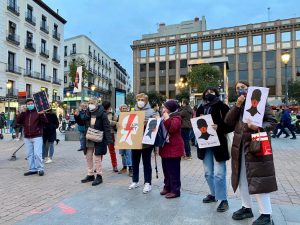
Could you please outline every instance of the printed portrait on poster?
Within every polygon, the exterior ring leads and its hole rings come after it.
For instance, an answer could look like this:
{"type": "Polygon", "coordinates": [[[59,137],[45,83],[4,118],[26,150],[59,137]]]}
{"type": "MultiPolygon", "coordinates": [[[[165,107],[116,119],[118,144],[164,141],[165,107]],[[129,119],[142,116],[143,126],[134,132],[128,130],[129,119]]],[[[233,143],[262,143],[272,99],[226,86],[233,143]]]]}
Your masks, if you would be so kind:
{"type": "Polygon", "coordinates": [[[143,111],[133,111],[131,112],[121,112],[119,118],[119,126],[117,132],[117,136],[115,146],[116,149],[141,149],[142,147],[142,141],[143,137],[144,127],[145,112],[143,111]]]}
{"type": "Polygon", "coordinates": [[[161,118],[150,118],[148,121],[144,134],[143,138],[142,143],[145,144],[153,145],[155,141],[157,134],[158,130],[161,120],[161,118]]]}
{"type": "Polygon", "coordinates": [[[248,93],[247,93],[244,111],[243,118],[243,122],[245,123],[249,123],[249,122],[257,126],[262,127],[262,125],[264,114],[266,104],[269,91],[269,88],[259,87],[254,87],[250,86],[248,89],[248,93]]]}
{"type": "Polygon", "coordinates": [[[210,115],[205,115],[195,118],[191,119],[192,127],[193,127],[193,131],[195,135],[195,138],[197,141],[199,148],[204,148],[216,146],[219,146],[220,144],[216,131],[212,128],[213,122],[211,115],[209,114],[210,115]]]}
{"type": "Polygon", "coordinates": [[[38,92],[34,94],[33,95],[34,102],[37,112],[40,112],[44,110],[46,111],[50,109],[51,108],[46,94],[45,91],[41,91],[39,92],[38,92]]]}
{"type": "Polygon", "coordinates": [[[77,68],[74,81],[74,86],[73,93],[78,93],[82,91],[82,66],[78,67],[77,68]]]}

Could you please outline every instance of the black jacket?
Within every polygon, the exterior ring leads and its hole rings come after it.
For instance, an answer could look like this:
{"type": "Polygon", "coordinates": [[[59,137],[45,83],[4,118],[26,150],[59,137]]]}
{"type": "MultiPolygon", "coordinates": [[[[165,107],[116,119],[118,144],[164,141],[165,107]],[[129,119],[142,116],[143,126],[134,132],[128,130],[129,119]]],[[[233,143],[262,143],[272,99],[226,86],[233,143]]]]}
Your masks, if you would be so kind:
{"type": "Polygon", "coordinates": [[[46,116],[48,121],[49,122],[44,125],[43,136],[43,142],[47,142],[46,141],[50,142],[54,142],[56,139],[56,130],[59,126],[59,122],[57,117],[56,114],[52,113],[46,113],[46,116]]]}
{"type": "MultiPolygon", "coordinates": [[[[218,101],[216,104],[212,105],[211,114],[214,124],[217,124],[217,134],[220,142],[220,146],[210,147],[214,152],[214,156],[217,162],[229,160],[229,156],[227,143],[227,139],[224,134],[226,134],[233,131],[233,127],[230,127],[224,123],[224,120],[226,115],[229,110],[229,107],[221,101],[218,101]]],[[[202,160],[203,160],[205,156],[206,148],[200,148],[202,149],[197,148],[198,158],[202,160]]],[[[199,117],[200,115],[204,115],[204,109],[203,105],[200,105],[198,109],[197,108],[196,116],[199,117]]]]}

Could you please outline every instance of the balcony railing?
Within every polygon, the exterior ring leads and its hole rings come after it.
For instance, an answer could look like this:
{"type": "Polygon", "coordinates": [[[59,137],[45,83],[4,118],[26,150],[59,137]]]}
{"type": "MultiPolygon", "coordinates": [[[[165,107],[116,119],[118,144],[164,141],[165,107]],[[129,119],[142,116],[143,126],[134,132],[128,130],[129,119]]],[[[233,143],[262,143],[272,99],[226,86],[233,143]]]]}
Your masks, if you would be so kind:
{"type": "Polygon", "coordinates": [[[22,68],[18,66],[7,64],[6,65],[6,72],[8,72],[20,75],[22,74],[22,68]]]}
{"type": "Polygon", "coordinates": [[[60,56],[56,53],[57,54],[53,54],[52,60],[55,62],[60,63],[60,56]]]}
{"type": "Polygon", "coordinates": [[[24,72],[24,76],[33,77],[33,71],[29,69],[25,69],[24,72]]]}
{"type": "Polygon", "coordinates": [[[6,97],[11,97],[9,98],[13,97],[17,97],[18,95],[18,89],[12,88],[10,89],[8,89],[6,95],[6,97]]]}
{"type": "Polygon", "coordinates": [[[7,3],[7,9],[11,12],[18,16],[20,15],[19,11],[19,7],[17,5],[16,1],[10,0],[8,0],[7,3]]]}
{"type": "Polygon", "coordinates": [[[8,33],[6,39],[7,41],[14,44],[15,45],[19,46],[20,44],[20,36],[15,34],[16,33],[12,33],[6,32],[8,33]]]}
{"type": "Polygon", "coordinates": [[[93,72],[96,76],[97,74],[97,70],[95,69],[93,69],[93,72]]]}
{"type": "Polygon", "coordinates": [[[49,76],[44,75],[46,74],[41,74],[40,79],[40,80],[44,81],[51,82],[51,77],[49,76]]]}
{"type": "Polygon", "coordinates": [[[92,52],[89,52],[89,56],[92,57],[93,57],[92,52]]]}
{"type": "Polygon", "coordinates": [[[70,55],[76,54],[76,50],[70,50],[70,55]]]}
{"type": "Polygon", "coordinates": [[[58,31],[53,30],[53,38],[54,38],[59,41],[60,41],[60,33],[58,33],[58,31]]]}
{"type": "Polygon", "coordinates": [[[40,51],[40,55],[46,58],[49,58],[49,50],[43,49],[41,47],[40,51]]]}
{"type": "Polygon", "coordinates": [[[39,72],[33,72],[28,70],[27,72],[26,70],[24,76],[40,80],[44,81],[51,82],[51,77],[49,76],[44,75],[46,74],[42,74],[39,72]]]}
{"type": "Polygon", "coordinates": [[[26,49],[32,52],[36,52],[36,45],[33,43],[29,42],[28,43],[26,39],[25,41],[26,45],[25,43],[25,49],[26,49]]]}
{"type": "Polygon", "coordinates": [[[58,78],[55,79],[54,77],[52,83],[54,84],[61,85],[62,81],[61,79],[56,79],[58,78]]]}
{"type": "Polygon", "coordinates": [[[53,103],[55,101],[60,101],[61,100],[60,96],[52,95],[52,99],[53,103]]]}
{"type": "Polygon", "coordinates": [[[36,19],[33,15],[32,17],[32,12],[30,13],[27,11],[25,14],[25,19],[26,21],[34,26],[36,25],[36,19]]]}
{"type": "Polygon", "coordinates": [[[49,34],[49,26],[47,25],[43,22],[41,22],[40,29],[42,31],[48,34],[49,34]]]}
{"type": "Polygon", "coordinates": [[[96,62],[97,60],[97,56],[95,54],[93,58],[96,62]]]}

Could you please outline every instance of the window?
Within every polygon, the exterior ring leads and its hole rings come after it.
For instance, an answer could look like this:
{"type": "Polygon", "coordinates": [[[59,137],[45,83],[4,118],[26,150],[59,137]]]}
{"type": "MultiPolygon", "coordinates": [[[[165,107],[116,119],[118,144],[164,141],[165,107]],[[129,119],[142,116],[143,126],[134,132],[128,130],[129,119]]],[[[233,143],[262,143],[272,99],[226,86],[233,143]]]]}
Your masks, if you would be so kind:
{"type": "Polygon", "coordinates": [[[150,87],[151,85],[155,85],[155,77],[149,77],[149,83],[150,87]]]}
{"type": "Polygon", "coordinates": [[[58,25],[56,24],[54,24],[54,33],[57,37],[58,31],[58,25]]]}
{"type": "Polygon", "coordinates": [[[203,42],[202,45],[203,52],[204,51],[210,50],[210,42],[203,42]]]}
{"type": "Polygon", "coordinates": [[[64,76],[64,83],[67,83],[67,76],[64,76]]]}
{"type": "Polygon", "coordinates": [[[226,43],[227,48],[234,48],[235,46],[234,47],[235,43],[235,40],[233,39],[228,39],[227,38],[226,43]]]}
{"type": "Polygon", "coordinates": [[[176,52],[176,46],[169,46],[169,55],[174,55],[176,52]]]}
{"type": "Polygon", "coordinates": [[[45,29],[46,29],[47,24],[47,20],[46,16],[42,15],[42,20],[41,27],[45,29]]]}
{"type": "Polygon", "coordinates": [[[89,54],[91,54],[91,46],[89,46],[89,54]]]}
{"type": "Polygon", "coordinates": [[[33,34],[31,32],[27,31],[26,36],[26,45],[32,45],[33,43],[33,34]]]}
{"type": "Polygon", "coordinates": [[[160,48],[159,49],[160,56],[165,56],[166,54],[166,48],[164,47],[160,48]]]}
{"type": "Polygon", "coordinates": [[[9,52],[8,53],[8,67],[9,71],[14,71],[15,63],[15,53],[9,52]]]}
{"type": "Polygon", "coordinates": [[[53,68],[53,81],[58,81],[57,78],[57,69],[55,68],[53,68]]]}
{"type": "Polygon", "coordinates": [[[245,53],[241,54],[239,54],[239,63],[247,63],[248,62],[247,59],[247,54],[245,53]]]}
{"type": "Polygon", "coordinates": [[[149,63],[149,72],[152,72],[150,71],[154,72],[155,70],[155,63],[149,63]]]}
{"type": "Polygon", "coordinates": [[[180,45],[180,53],[186,53],[187,51],[187,45],[180,45]]]}
{"type": "Polygon", "coordinates": [[[260,52],[254,52],[253,55],[253,62],[262,62],[262,53],[260,52]]]}
{"type": "Polygon", "coordinates": [[[261,45],[262,43],[262,36],[260,35],[256,35],[258,36],[253,36],[253,45],[261,45]]]}
{"type": "Polygon", "coordinates": [[[169,61],[169,69],[176,69],[176,61],[169,61]]]}
{"type": "Polygon", "coordinates": [[[248,71],[246,70],[239,70],[239,80],[243,80],[247,81],[248,79],[248,71]]]}
{"type": "Polygon", "coordinates": [[[41,51],[42,53],[46,53],[46,40],[42,39],[41,40],[41,51]]]}
{"type": "Polygon", "coordinates": [[[185,58],[184,60],[180,60],[180,68],[187,68],[187,61],[185,58]]]}
{"type": "Polygon", "coordinates": [[[300,30],[296,30],[298,31],[295,31],[296,40],[300,40],[300,30]]]}
{"type": "Polygon", "coordinates": [[[166,70],[166,62],[160,62],[159,65],[159,70],[161,71],[162,70],[166,70]]]}
{"type": "Polygon", "coordinates": [[[7,83],[10,84],[11,87],[9,88],[7,88],[7,92],[8,96],[12,96],[14,92],[13,88],[14,90],[14,81],[12,80],[8,80],[7,83]]]}
{"type": "Polygon", "coordinates": [[[32,92],[31,89],[32,91],[31,84],[26,84],[26,97],[29,98],[31,97],[32,93],[32,92]]]}
{"type": "Polygon", "coordinates": [[[56,58],[57,60],[58,56],[58,47],[57,46],[53,46],[53,58],[56,58]]]}
{"type": "Polygon", "coordinates": [[[72,44],[72,50],[73,54],[76,54],[76,44],[74,44],[76,43],[72,44]]]}
{"type": "Polygon", "coordinates": [[[33,7],[29,5],[27,5],[27,13],[26,18],[30,20],[31,22],[33,18],[33,7]]]}
{"type": "Polygon", "coordinates": [[[233,64],[234,66],[235,62],[235,55],[231,54],[232,55],[228,55],[228,62],[229,64],[233,64]]]}
{"type": "Polygon", "coordinates": [[[146,56],[146,51],[147,50],[144,49],[140,50],[140,56],[141,58],[145,58],[146,56]]]}
{"type": "Polygon", "coordinates": [[[64,67],[67,67],[67,60],[64,60],[64,67]]]}
{"type": "Polygon", "coordinates": [[[67,46],[64,46],[64,56],[67,56],[67,46]]]}
{"type": "Polygon", "coordinates": [[[191,43],[191,52],[197,52],[198,50],[198,43],[191,43]]]}
{"type": "Polygon", "coordinates": [[[45,64],[41,64],[41,78],[44,79],[45,79],[46,75],[46,65],[45,64]]]}
{"type": "Polygon", "coordinates": [[[48,88],[44,87],[41,87],[41,91],[45,91],[48,97],[48,88]]]}
{"type": "Polygon", "coordinates": [[[239,47],[247,46],[247,37],[242,37],[240,38],[239,39],[239,47]]]}
{"type": "Polygon", "coordinates": [[[282,32],[281,35],[281,42],[287,42],[291,41],[291,32],[282,32]]]}
{"type": "Polygon", "coordinates": [[[8,29],[9,33],[9,36],[11,36],[11,38],[14,38],[16,33],[16,24],[10,21],[9,22],[9,31],[8,29]]]}
{"type": "Polygon", "coordinates": [[[221,49],[221,40],[215,40],[214,43],[214,49],[221,49]]]}
{"type": "Polygon", "coordinates": [[[155,49],[149,49],[149,57],[151,57],[155,56],[155,49]]]}
{"type": "Polygon", "coordinates": [[[26,67],[25,71],[26,75],[31,75],[32,73],[32,60],[28,58],[26,58],[26,67]]]}
{"type": "Polygon", "coordinates": [[[267,34],[266,37],[266,43],[268,44],[275,43],[275,34],[267,34]]]}
{"type": "Polygon", "coordinates": [[[266,61],[275,61],[276,59],[276,51],[267,51],[266,54],[266,61]]]}
{"type": "Polygon", "coordinates": [[[146,72],[146,64],[140,64],[140,72],[146,72]]]}

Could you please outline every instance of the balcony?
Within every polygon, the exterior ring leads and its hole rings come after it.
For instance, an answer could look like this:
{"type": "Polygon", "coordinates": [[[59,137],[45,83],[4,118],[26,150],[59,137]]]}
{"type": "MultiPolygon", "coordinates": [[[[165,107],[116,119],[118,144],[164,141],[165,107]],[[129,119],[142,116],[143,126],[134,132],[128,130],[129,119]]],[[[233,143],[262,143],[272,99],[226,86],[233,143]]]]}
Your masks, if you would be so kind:
{"type": "Polygon", "coordinates": [[[89,57],[93,58],[91,57],[93,57],[92,52],[89,52],[89,57]]]}
{"type": "Polygon", "coordinates": [[[96,62],[97,60],[97,56],[95,54],[93,58],[96,62]]]}
{"type": "Polygon", "coordinates": [[[52,100],[53,102],[58,101],[62,100],[61,99],[60,96],[54,95],[52,95],[52,100]]]}
{"type": "Polygon", "coordinates": [[[20,75],[22,74],[22,68],[18,66],[7,64],[6,65],[6,72],[8,72],[20,75]]]}
{"type": "Polygon", "coordinates": [[[7,9],[14,14],[18,16],[20,15],[19,8],[16,3],[16,1],[10,0],[8,0],[7,3],[7,9]]]}
{"type": "Polygon", "coordinates": [[[62,81],[61,79],[53,78],[52,84],[53,83],[54,84],[61,85],[62,81]]]}
{"type": "Polygon", "coordinates": [[[49,26],[48,26],[43,22],[41,22],[40,29],[42,31],[48,34],[49,34],[49,26]]]}
{"type": "Polygon", "coordinates": [[[51,77],[49,76],[44,75],[46,74],[41,74],[40,79],[40,80],[48,82],[51,82],[51,77]]]}
{"type": "Polygon", "coordinates": [[[52,60],[57,63],[60,63],[60,56],[56,53],[57,54],[53,54],[52,60]]]}
{"type": "Polygon", "coordinates": [[[32,12],[30,13],[27,11],[25,14],[25,20],[29,23],[34,26],[36,25],[36,19],[33,15],[32,17],[32,12]]]}
{"type": "Polygon", "coordinates": [[[44,49],[40,49],[40,55],[46,58],[49,58],[49,50],[44,49]]]}
{"type": "Polygon", "coordinates": [[[95,69],[93,69],[93,74],[97,75],[97,70],[95,69]]]}
{"type": "Polygon", "coordinates": [[[25,49],[26,49],[32,52],[36,52],[36,45],[33,43],[29,42],[28,43],[26,39],[25,41],[26,45],[25,43],[25,49]]]}
{"type": "Polygon", "coordinates": [[[33,71],[30,69],[25,69],[24,74],[24,76],[31,77],[33,77],[33,71]]]}
{"type": "Polygon", "coordinates": [[[7,41],[17,46],[21,45],[20,44],[20,36],[15,34],[16,33],[10,33],[8,32],[6,39],[7,41]]]}
{"type": "Polygon", "coordinates": [[[59,31],[53,30],[53,38],[54,38],[59,41],[60,41],[60,33],[57,32],[59,31]]]}
{"type": "Polygon", "coordinates": [[[26,71],[25,72],[24,76],[27,77],[35,79],[44,81],[49,82],[51,82],[51,77],[49,76],[44,75],[46,74],[40,75],[42,74],[38,72],[26,71]]]}
{"type": "Polygon", "coordinates": [[[72,55],[76,54],[76,50],[70,50],[70,55],[72,55]]]}

